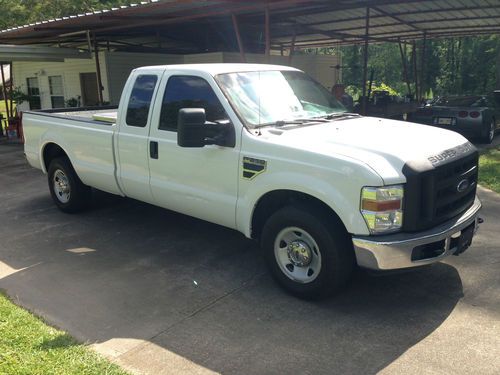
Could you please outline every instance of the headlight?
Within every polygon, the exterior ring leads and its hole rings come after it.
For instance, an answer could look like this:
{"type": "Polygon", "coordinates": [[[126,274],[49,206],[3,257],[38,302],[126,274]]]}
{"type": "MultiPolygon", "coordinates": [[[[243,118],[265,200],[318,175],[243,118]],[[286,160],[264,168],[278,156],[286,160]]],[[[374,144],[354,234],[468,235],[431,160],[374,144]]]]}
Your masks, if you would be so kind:
{"type": "Polygon", "coordinates": [[[404,189],[402,185],[394,185],[383,187],[363,187],[361,194],[361,212],[368,227],[371,234],[380,234],[398,231],[401,229],[403,221],[403,203],[404,189]]]}

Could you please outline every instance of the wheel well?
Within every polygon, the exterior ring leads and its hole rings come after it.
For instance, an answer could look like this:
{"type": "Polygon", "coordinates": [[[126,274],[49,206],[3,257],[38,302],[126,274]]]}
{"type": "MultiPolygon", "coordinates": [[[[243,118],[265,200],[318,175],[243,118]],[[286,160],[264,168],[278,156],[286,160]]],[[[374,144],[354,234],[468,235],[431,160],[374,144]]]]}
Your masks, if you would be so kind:
{"type": "Polygon", "coordinates": [[[299,205],[307,207],[334,220],[345,229],[344,225],[334,210],[322,201],[315,197],[305,193],[289,190],[276,190],[267,193],[259,199],[254,209],[251,224],[251,237],[255,239],[259,239],[265,223],[270,216],[277,211],[282,208],[289,205],[299,205]]]}
{"type": "Polygon", "coordinates": [[[67,156],[66,152],[59,146],[57,144],[53,143],[49,143],[44,147],[43,154],[43,161],[45,168],[46,172],[48,169],[52,160],[59,157],[64,156],[68,157],[67,156]]]}

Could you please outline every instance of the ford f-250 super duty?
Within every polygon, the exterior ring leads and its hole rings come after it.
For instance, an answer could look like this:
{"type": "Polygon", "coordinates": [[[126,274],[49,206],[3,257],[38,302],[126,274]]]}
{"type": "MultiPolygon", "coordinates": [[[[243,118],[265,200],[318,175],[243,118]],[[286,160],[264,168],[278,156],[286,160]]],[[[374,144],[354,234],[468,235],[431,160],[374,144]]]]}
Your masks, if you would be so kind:
{"type": "Polygon", "coordinates": [[[248,237],[259,240],[272,275],[286,289],[301,297],[321,296],[338,290],[349,278],[355,266],[376,270],[402,269],[436,262],[451,254],[458,255],[470,245],[479,222],[478,214],[481,204],[476,195],[478,152],[466,139],[454,132],[405,122],[359,116],[346,111],[327,90],[299,70],[282,66],[242,64],[202,64],[143,67],[134,70],[126,83],[117,112],[110,109],[101,110],[24,112],[25,155],[30,164],[48,174],[48,185],[55,204],[64,212],[74,212],[84,208],[90,198],[90,187],[133,198],[238,230],[248,237]]]}

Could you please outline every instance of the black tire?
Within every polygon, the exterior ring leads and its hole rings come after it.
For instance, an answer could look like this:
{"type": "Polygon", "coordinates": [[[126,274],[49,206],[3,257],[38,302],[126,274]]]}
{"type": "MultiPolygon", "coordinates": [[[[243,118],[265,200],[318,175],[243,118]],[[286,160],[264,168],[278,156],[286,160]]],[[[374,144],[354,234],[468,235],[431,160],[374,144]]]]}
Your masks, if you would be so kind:
{"type": "Polygon", "coordinates": [[[487,144],[491,144],[494,138],[495,134],[496,126],[495,121],[493,118],[490,123],[486,126],[485,130],[485,134],[483,134],[481,138],[481,142],[487,144]]]}
{"type": "Polygon", "coordinates": [[[59,157],[51,161],[48,171],[48,182],[49,188],[52,198],[59,209],[66,213],[75,213],[84,209],[89,203],[91,196],[91,191],[90,187],[83,184],[79,178],[67,157],[59,157]],[[65,193],[61,192],[60,188],[57,192],[56,189],[57,181],[64,181],[63,185],[69,189],[69,193],[67,196],[67,202],[62,196],[66,197],[65,193]]]}
{"type": "MultiPolygon", "coordinates": [[[[274,279],[287,291],[300,298],[309,299],[322,298],[333,294],[341,289],[350,278],[355,265],[354,253],[352,243],[348,234],[339,220],[319,210],[303,207],[288,206],[279,210],[270,217],[264,226],[261,238],[261,245],[268,266],[274,279]],[[290,245],[287,245],[287,241],[277,244],[282,234],[293,228],[298,228],[304,231],[301,236],[311,237],[319,249],[310,252],[312,259],[309,265],[297,268],[297,272],[303,272],[306,268],[313,265],[315,258],[320,261],[321,266],[318,272],[309,276],[311,269],[307,270],[304,278],[310,277],[310,281],[298,281],[291,278],[292,271],[295,272],[295,266],[291,264],[283,266],[283,262],[280,262],[275,254],[275,242],[280,249],[276,252],[285,251],[288,256],[288,260],[283,256],[285,262],[289,261],[293,263],[290,257],[290,245]],[[313,253],[318,250],[319,256],[313,253]]],[[[310,248],[316,248],[313,244],[310,248]]]]}

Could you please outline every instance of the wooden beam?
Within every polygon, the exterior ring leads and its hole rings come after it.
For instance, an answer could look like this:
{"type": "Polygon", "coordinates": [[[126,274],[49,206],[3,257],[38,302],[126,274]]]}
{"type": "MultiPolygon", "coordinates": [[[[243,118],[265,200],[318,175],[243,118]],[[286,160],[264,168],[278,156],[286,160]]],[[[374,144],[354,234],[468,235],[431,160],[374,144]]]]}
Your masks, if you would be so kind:
{"type": "Polygon", "coordinates": [[[97,82],[98,90],[98,95],[99,105],[102,106],[103,104],[103,94],[102,92],[103,90],[101,72],[99,58],[99,49],[98,44],[95,33],[93,36],[94,46],[94,50],[96,69],[97,82]]]}
{"type": "Polygon", "coordinates": [[[266,62],[269,63],[270,61],[270,13],[269,8],[267,5],[265,8],[265,52],[266,62]]]}
{"type": "Polygon", "coordinates": [[[295,28],[294,27],[291,43],[288,59],[288,65],[291,65],[291,63],[295,48],[295,44],[296,38],[295,28]]]}
{"type": "Polygon", "coordinates": [[[399,41],[399,46],[401,57],[403,69],[403,76],[405,81],[407,85],[408,93],[411,97],[412,93],[411,86],[408,77],[407,61],[406,52],[406,46],[404,46],[405,49],[403,50],[403,44],[399,41]]]}
{"type": "Polygon", "coordinates": [[[369,31],[370,12],[370,8],[368,7],[366,8],[365,31],[364,56],[363,57],[363,72],[362,93],[363,93],[361,114],[366,116],[367,110],[368,101],[367,94],[367,89],[366,85],[367,77],[368,61],[369,31]]]}
{"type": "Polygon", "coordinates": [[[238,22],[236,16],[233,14],[231,15],[233,27],[236,37],[239,49],[240,57],[242,62],[246,63],[246,58],[243,44],[240,33],[239,28],[238,22]]]}

